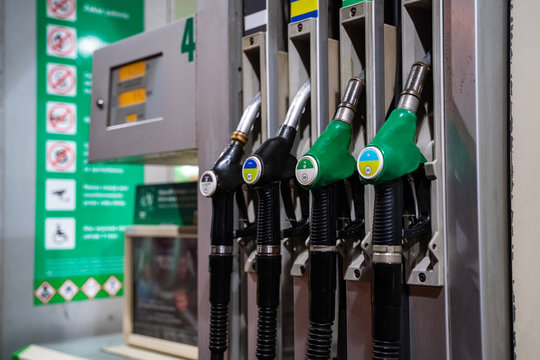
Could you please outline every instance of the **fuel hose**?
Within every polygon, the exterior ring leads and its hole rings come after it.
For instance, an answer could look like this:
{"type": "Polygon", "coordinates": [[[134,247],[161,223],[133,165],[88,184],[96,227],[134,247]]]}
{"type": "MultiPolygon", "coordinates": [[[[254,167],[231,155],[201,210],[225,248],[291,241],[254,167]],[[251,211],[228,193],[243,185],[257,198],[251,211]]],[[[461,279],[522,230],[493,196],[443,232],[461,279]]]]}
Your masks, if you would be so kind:
{"type": "Polygon", "coordinates": [[[332,328],[335,318],[335,305],[337,281],[337,267],[336,234],[337,216],[336,212],[337,190],[337,182],[346,179],[354,173],[355,161],[349,150],[352,138],[352,124],[356,114],[358,102],[365,85],[363,74],[350,80],[332,121],[310,149],[299,161],[296,168],[296,177],[301,186],[311,190],[312,198],[310,229],[309,268],[309,313],[310,325],[308,336],[306,355],[306,359],[329,359],[331,355],[332,337],[332,328]]]}
{"type": "Polygon", "coordinates": [[[298,125],[307,101],[310,96],[310,80],[303,84],[294,97],[288,110],[284,123],[278,130],[276,136],[265,141],[244,163],[242,170],[242,175],[245,183],[256,190],[258,196],[257,219],[256,247],[257,295],[258,316],[256,352],[257,359],[274,359],[276,355],[277,314],[280,298],[281,255],[280,220],[280,184],[293,178],[296,158],[290,154],[296,134],[298,125]]]}
{"type": "Polygon", "coordinates": [[[214,164],[212,169],[203,173],[199,182],[199,189],[202,195],[212,199],[211,246],[209,258],[210,292],[210,323],[209,346],[212,360],[223,360],[224,353],[227,349],[228,327],[228,310],[230,298],[230,288],[233,258],[232,252],[234,233],[234,194],[242,184],[241,169],[241,163],[244,153],[243,148],[248,139],[248,135],[259,112],[261,104],[261,98],[260,93],[254,97],[245,110],[235,132],[233,132],[230,142],[214,164]]]}
{"type": "Polygon", "coordinates": [[[359,155],[357,166],[361,177],[364,182],[375,185],[375,193],[373,223],[372,290],[372,315],[373,359],[399,359],[401,355],[400,333],[402,278],[402,254],[403,176],[415,170],[426,160],[414,142],[417,118],[416,113],[420,104],[422,91],[430,69],[431,58],[429,52],[422,60],[413,64],[396,108],[390,115],[373,140],[359,155]]]}

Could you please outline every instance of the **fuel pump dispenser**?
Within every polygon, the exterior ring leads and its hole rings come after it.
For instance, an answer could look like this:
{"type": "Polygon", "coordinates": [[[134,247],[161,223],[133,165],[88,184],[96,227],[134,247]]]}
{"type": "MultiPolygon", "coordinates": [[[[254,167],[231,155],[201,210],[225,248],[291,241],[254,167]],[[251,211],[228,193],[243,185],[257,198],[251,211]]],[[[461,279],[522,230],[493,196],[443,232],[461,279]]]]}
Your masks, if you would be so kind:
{"type": "Polygon", "coordinates": [[[413,64],[396,108],[390,115],[371,143],[360,154],[358,160],[358,170],[362,179],[367,183],[375,185],[373,228],[372,289],[372,317],[373,359],[400,359],[401,290],[403,279],[402,270],[403,204],[404,200],[403,189],[404,176],[413,172],[426,160],[414,142],[417,118],[416,114],[421,100],[421,96],[431,63],[430,52],[422,60],[413,64]]]}
{"type": "Polygon", "coordinates": [[[280,217],[280,184],[293,178],[296,159],[290,152],[293,146],[300,118],[310,95],[310,82],[306,81],[296,94],[292,101],[283,124],[278,130],[276,136],[265,141],[244,163],[242,170],[243,179],[247,184],[256,189],[258,197],[256,242],[257,246],[256,264],[257,278],[257,295],[258,315],[256,355],[258,359],[274,359],[276,355],[277,312],[280,301],[281,250],[280,217]]]}
{"type": "Polygon", "coordinates": [[[306,359],[327,359],[331,358],[332,328],[335,317],[335,305],[337,278],[338,264],[336,247],[337,213],[336,209],[337,195],[336,183],[353,175],[355,166],[355,159],[349,152],[352,136],[352,124],[356,114],[357,106],[365,84],[363,74],[350,80],[332,121],[310,149],[299,161],[296,168],[296,177],[301,185],[311,190],[313,198],[311,211],[309,258],[309,313],[310,325],[306,355],[306,359]]]}
{"type": "Polygon", "coordinates": [[[248,139],[248,135],[259,112],[261,104],[261,96],[259,92],[249,104],[244,112],[236,130],[232,135],[230,142],[215,163],[212,169],[203,173],[199,183],[200,192],[204,196],[212,198],[212,212],[211,245],[209,260],[210,286],[210,300],[211,306],[209,348],[211,352],[211,360],[217,360],[222,359],[227,347],[228,312],[230,293],[231,275],[233,264],[234,212],[234,195],[241,192],[242,179],[240,174],[241,164],[244,153],[243,148],[248,139]]]}

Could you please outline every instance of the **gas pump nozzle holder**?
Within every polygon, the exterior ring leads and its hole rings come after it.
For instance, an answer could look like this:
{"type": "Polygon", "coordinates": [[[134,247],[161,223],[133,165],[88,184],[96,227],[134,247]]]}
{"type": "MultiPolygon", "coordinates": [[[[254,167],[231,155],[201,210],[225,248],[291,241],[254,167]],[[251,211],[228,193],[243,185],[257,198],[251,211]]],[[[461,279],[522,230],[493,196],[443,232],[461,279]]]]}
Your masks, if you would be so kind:
{"type": "Polygon", "coordinates": [[[302,186],[311,190],[313,198],[310,231],[309,267],[309,288],[310,292],[309,307],[310,329],[309,329],[306,359],[330,358],[332,335],[332,326],[335,319],[335,293],[337,285],[336,221],[336,182],[348,178],[354,173],[355,161],[353,156],[349,152],[352,136],[352,124],[356,114],[358,102],[365,85],[363,74],[350,80],[332,121],[310,149],[300,160],[297,165],[296,174],[297,179],[302,186]]]}
{"type": "Polygon", "coordinates": [[[256,356],[260,359],[274,359],[276,354],[277,309],[280,301],[280,289],[281,259],[280,248],[281,244],[279,187],[281,181],[287,181],[293,177],[296,159],[290,152],[293,146],[299,122],[310,94],[310,81],[308,80],[301,87],[293,99],[286,116],[284,124],[278,129],[276,136],[265,141],[244,163],[242,173],[245,182],[257,190],[258,197],[257,220],[257,233],[256,237],[257,251],[256,257],[258,321],[256,356]]]}
{"type": "Polygon", "coordinates": [[[248,139],[248,135],[259,112],[261,105],[261,96],[259,92],[246,108],[236,129],[231,136],[231,141],[214,164],[212,170],[207,171],[202,174],[199,184],[201,195],[212,198],[211,252],[209,256],[210,290],[210,300],[211,306],[209,347],[213,360],[223,359],[223,354],[227,349],[228,309],[230,298],[230,287],[233,257],[232,252],[234,233],[234,222],[233,213],[234,193],[242,183],[240,171],[242,158],[244,154],[243,148],[248,139]]]}
{"type": "Polygon", "coordinates": [[[413,64],[397,107],[390,115],[373,140],[360,154],[358,160],[358,170],[364,182],[375,184],[375,198],[373,224],[372,292],[372,319],[373,359],[399,359],[401,351],[400,341],[402,281],[402,242],[403,190],[402,177],[418,168],[426,160],[414,142],[417,121],[416,112],[420,103],[421,95],[431,62],[430,52],[421,61],[413,64]]]}

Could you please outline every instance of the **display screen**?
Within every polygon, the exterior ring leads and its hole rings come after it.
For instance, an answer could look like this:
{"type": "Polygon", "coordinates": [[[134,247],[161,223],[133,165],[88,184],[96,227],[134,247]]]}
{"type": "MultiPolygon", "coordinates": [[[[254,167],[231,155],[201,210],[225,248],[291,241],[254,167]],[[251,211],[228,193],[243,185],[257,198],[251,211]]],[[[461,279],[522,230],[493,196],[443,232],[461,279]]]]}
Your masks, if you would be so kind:
{"type": "Polygon", "coordinates": [[[163,108],[164,102],[163,95],[163,60],[162,55],[159,55],[126,64],[112,69],[111,74],[108,126],[119,126],[144,121],[163,119],[163,108]]]}
{"type": "Polygon", "coordinates": [[[197,239],[184,237],[169,238],[153,237],[134,237],[133,242],[133,333],[176,342],[197,346],[197,239]]]}

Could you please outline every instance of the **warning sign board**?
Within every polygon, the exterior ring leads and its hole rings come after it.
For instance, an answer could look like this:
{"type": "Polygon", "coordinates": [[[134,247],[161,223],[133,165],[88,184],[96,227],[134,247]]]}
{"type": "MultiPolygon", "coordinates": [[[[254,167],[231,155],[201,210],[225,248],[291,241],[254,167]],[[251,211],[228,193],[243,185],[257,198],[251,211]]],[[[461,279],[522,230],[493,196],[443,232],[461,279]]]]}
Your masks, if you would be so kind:
{"type": "Polygon", "coordinates": [[[46,129],[48,133],[69,134],[76,134],[77,117],[76,106],[75,104],[52,102],[47,102],[46,121],[46,129]]]}
{"type": "Polygon", "coordinates": [[[68,58],[75,59],[77,55],[77,48],[76,44],[77,40],[76,33],[76,29],[69,27],[60,26],[54,25],[47,25],[47,55],[62,57],[68,58]]]}
{"type": "Polygon", "coordinates": [[[56,293],[56,290],[46,281],[44,281],[35,291],[35,295],[43,304],[47,304],[52,298],[56,293]]]}
{"type": "Polygon", "coordinates": [[[72,21],[76,21],[76,0],[47,0],[47,17],[53,18],[72,21]]]}
{"type": "Polygon", "coordinates": [[[47,93],[53,95],[76,96],[76,70],[75,66],[65,65],[60,64],[48,63],[47,66],[47,93]]]}
{"type": "Polygon", "coordinates": [[[64,141],[48,140],[46,143],[46,170],[52,172],[76,172],[76,143],[72,141],[64,141]]]}
{"type": "Polygon", "coordinates": [[[121,288],[122,284],[115,275],[111,275],[104,284],[103,287],[104,289],[111,297],[116,295],[121,288]]]}
{"type": "Polygon", "coordinates": [[[61,286],[58,290],[58,293],[68,302],[72,300],[75,295],[79,292],[79,289],[75,283],[69,279],[68,278],[61,286]]]}
{"type": "Polygon", "coordinates": [[[81,289],[84,294],[89,298],[91,299],[95,298],[95,297],[101,289],[101,285],[92,277],[90,277],[83,285],[81,289]]]}

